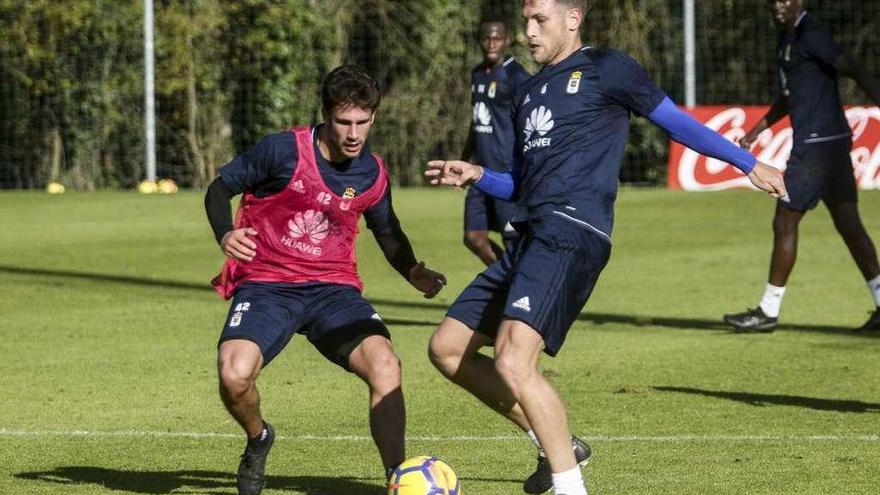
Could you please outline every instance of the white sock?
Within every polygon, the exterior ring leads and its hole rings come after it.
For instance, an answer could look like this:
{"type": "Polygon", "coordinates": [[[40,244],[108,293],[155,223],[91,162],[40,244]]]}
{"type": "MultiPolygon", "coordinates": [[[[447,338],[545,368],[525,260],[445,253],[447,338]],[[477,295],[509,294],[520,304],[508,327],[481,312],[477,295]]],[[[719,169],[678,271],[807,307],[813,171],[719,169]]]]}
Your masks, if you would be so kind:
{"type": "Polygon", "coordinates": [[[880,307],[880,274],[878,276],[868,281],[867,284],[877,306],[880,307]]]}
{"type": "Polygon", "coordinates": [[[784,287],[778,287],[768,283],[763,296],[759,305],[766,316],[773,318],[778,318],[780,311],[782,301],[786,288],[784,287]]]}
{"type": "Polygon", "coordinates": [[[580,467],[576,467],[561,473],[552,473],[554,495],[588,495],[586,486],[583,480],[580,467]]]}
{"type": "Polygon", "coordinates": [[[539,451],[539,452],[543,453],[538,439],[533,430],[529,430],[526,434],[531,441],[534,445],[539,451]]]}

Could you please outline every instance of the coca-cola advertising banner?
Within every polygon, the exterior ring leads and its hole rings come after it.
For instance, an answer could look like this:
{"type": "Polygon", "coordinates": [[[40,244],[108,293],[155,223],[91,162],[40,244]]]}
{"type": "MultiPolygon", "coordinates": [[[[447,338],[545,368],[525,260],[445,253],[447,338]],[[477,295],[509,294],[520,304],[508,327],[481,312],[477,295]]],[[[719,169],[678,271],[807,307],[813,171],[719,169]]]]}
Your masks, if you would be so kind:
{"type": "MultiPolygon", "coordinates": [[[[705,157],[673,141],[671,145],[669,162],[668,185],[669,189],[695,191],[709,191],[743,187],[752,187],[747,177],[734,167],[715,159],[705,157]]],[[[846,108],[846,115],[853,132],[853,147],[851,155],[858,186],[862,189],[880,189],[880,108],[853,106],[846,108]]],[[[698,120],[732,141],[737,141],[768,112],[768,106],[701,106],[686,110],[698,120]]],[[[784,170],[792,147],[792,129],[788,117],[761,134],[750,150],[759,160],[784,170]]]]}

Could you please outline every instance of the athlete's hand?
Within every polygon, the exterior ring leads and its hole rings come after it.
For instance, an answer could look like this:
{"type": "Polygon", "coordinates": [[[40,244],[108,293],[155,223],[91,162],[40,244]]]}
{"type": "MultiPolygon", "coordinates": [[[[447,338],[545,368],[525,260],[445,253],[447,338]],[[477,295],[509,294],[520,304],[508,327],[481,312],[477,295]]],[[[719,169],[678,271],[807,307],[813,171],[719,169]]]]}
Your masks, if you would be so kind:
{"type": "Polygon", "coordinates": [[[748,175],[751,182],[758,188],[765,191],[774,198],[788,202],[788,197],[783,177],[783,173],[774,167],[758,161],[754,168],[748,175]]]}
{"type": "Polygon", "coordinates": [[[221,251],[228,257],[242,261],[252,261],[256,253],[257,244],[248,236],[257,236],[258,232],[254,229],[249,227],[247,228],[235,229],[225,234],[220,243],[221,251]]]}
{"type": "Polygon", "coordinates": [[[483,176],[483,167],[463,161],[457,160],[433,160],[428,163],[425,174],[429,179],[430,185],[448,185],[458,187],[466,186],[476,182],[483,176]]]}
{"type": "Polygon", "coordinates": [[[417,289],[423,293],[425,298],[434,298],[447,283],[446,277],[442,273],[436,272],[426,267],[425,262],[419,262],[410,269],[409,276],[410,283],[417,289]]]}

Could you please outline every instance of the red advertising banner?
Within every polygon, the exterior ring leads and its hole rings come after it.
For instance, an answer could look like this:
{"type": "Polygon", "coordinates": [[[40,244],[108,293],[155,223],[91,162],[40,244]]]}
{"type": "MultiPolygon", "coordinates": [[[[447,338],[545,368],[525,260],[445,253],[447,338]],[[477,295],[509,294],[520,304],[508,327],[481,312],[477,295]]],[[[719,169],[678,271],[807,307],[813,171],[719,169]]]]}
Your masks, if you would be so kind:
{"type": "MultiPolygon", "coordinates": [[[[675,142],[671,142],[667,185],[670,189],[693,191],[709,191],[743,187],[752,187],[747,177],[732,166],[714,159],[705,157],[675,142]]],[[[860,189],[880,189],[880,108],[853,106],[846,108],[846,115],[853,132],[853,148],[851,153],[856,179],[860,189]]],[[[732,141],[737,141],[766,114],[768,106],[700,106],[686,110],[698,120],[732,141]]],[[[759,160],[784,170],[792,147],[792,132],[790,121],[786,118],[761,134],[754,144],[751,151],[759,160]]]]}

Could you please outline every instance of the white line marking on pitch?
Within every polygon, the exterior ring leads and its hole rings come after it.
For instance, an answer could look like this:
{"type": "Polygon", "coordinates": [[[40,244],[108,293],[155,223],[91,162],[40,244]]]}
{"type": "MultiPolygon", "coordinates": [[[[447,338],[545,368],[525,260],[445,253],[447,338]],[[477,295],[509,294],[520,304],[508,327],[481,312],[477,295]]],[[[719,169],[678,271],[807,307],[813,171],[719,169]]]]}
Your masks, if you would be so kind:
{"type": "MultiPolygon", "coordinates": [[[[581,437],[588,441],[605,442],[724,442],[749,441],[815,441],[838,442],[880,442],[880,435],[860,435],[856,434],[844,435],[686,435],[653,436],[645,435],[602,435],[581,437]]],[[[174,432],[126,430],[122,431],[54,430],[40,430],[36,431],[0,429],[0,437],[136,437],[205,439],[218,438],[241,438],[242,434],[203,432],[174,432]]],[[[520,435],[499,435],[495,436],[407,436],[408,441],[440,442],[445,441],[520,441],[526,437],[520,435]]],[[[371,436],[359,435],[299,435],[283,436],[279,435],[277,439],[288,440],[311,441],[372,441],[371,436]]]]}

